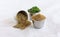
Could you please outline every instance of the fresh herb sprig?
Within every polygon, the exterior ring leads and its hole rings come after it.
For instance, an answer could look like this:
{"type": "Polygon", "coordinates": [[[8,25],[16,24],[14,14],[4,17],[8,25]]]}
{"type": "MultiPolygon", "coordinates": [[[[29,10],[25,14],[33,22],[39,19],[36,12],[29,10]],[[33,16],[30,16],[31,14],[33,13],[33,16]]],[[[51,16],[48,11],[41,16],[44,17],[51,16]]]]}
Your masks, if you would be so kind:
{"type": "Polygon", "coordinates": [[[37,13],[41,11],[37,6],[35,6],[29,9],[28,10],[29,13],[33,14],[37,13]]]}

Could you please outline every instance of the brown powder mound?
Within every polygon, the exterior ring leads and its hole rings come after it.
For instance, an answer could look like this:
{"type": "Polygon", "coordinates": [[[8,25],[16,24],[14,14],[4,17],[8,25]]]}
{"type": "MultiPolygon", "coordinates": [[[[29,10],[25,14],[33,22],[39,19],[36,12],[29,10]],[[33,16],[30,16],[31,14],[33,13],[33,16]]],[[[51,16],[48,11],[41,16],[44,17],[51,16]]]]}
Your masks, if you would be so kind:
{"type": "Polygon", "coordinates": [[[44,20],[46,17],[45,16],[41,14],[38,14],[34,16],[33,14],[32,19],[37,21],[42,20],[44,20]]]}
{"type": "Polygon", "coordinates": [[[21,13],[17,15],[16,18],[19,22],[23,22],[27,20],[27,17],[21,13]]]}
{"type": "Polygon", "coordinates": [[[31,23],[30,21],[26,21],[25,23],[19,23],[13,27],[17,28],[24,29],[32,24],[31,23]]]}

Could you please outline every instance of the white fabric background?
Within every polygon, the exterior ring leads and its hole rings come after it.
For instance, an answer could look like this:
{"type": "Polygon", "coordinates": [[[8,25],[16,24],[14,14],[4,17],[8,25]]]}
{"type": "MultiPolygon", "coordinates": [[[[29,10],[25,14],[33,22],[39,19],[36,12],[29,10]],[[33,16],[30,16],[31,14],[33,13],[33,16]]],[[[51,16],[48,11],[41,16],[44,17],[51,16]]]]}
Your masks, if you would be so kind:
{"type": "Polygon", "coordinates": [[[0,0],[0,37],[60,37],[60,0],[0,0]],[[12,27],[12,26],[16,24],[15,17],[16,13],[20,10],[26,10],[26,11],[33,6],[37,6],[41,9],[41,13],[42,13],[47,17],[46,20],[44,27],[41,29],[35,29],[32,27],[31,26],[27,28],[24,30],[17,29],[12,27]]]}

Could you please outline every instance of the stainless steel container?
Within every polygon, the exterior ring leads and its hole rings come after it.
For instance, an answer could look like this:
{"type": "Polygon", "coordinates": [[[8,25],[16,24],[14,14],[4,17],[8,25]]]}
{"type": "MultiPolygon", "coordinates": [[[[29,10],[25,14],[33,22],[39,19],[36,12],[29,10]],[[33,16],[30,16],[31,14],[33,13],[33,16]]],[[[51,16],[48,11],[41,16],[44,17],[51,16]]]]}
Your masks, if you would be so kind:
{"type": "Polygon", "coordinates": [[[46,18],[42,13],[37,13],[32,16],[34,16],[40,14],[41,14],[40,18],[41,16],[45,18],[41,20],[38,20],[32,19],[33,25],[34,28],[39,29],[43,27],[45,22],[46,18]]]}
{"type": "Polygon", "coordinates": [[[45,19],[40,21],[33,20],[33,26],[34,28],[39,29],[43,27],[44,25],[45,19]]]}

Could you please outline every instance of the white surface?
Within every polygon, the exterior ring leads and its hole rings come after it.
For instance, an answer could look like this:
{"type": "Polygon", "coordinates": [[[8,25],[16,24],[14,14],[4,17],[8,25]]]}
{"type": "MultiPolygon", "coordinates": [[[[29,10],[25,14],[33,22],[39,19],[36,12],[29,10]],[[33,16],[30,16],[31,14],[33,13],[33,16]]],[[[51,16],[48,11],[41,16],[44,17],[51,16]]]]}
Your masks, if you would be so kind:
{"type": "Polygon", "coordinates": [[[60,37],[60,0],[0,0],[0,37],[60,37]],[[14,18],[16,14],[19,10],[23,10],[22,9],[27,11],[27,9],[32,8],[30,7],[34,6],[36,5],[41,8],[41,12],[47,17],[45,24],[45,26],[41,29],[35,29],[32,27],[31,26],[22,31],[22,30],[11,27],[16,24],[16,20],[15,22],[14,18]]]}

